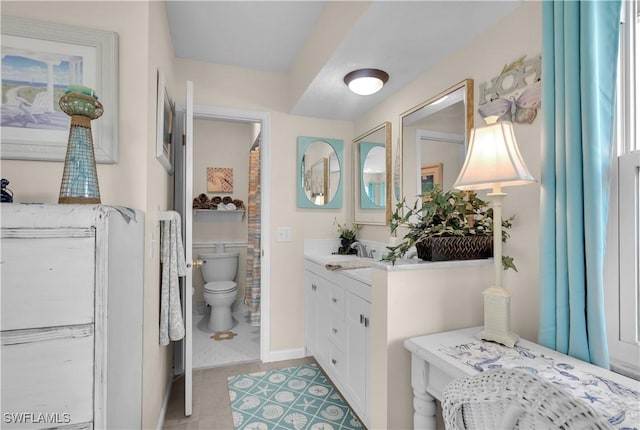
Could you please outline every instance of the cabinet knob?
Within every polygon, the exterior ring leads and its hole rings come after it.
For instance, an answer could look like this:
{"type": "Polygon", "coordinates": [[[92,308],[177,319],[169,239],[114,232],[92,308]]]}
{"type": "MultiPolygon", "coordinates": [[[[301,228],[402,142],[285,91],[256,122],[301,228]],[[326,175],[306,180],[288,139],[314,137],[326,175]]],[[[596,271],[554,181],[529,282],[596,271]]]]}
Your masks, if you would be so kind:
{"type": "Polygon", "coordinates": [[[331,360],[334,365],[337,364],[337,360],[335,359],[331,359],[331,360]]]}
{"type": "Polygon", "coordinates": [[[317,286],[314,284],[312,284],[312,287],[311,287],[313,291],[316,291],[317,290],[317,286]]]}
{"type": "Polygon", "coordinates": [[[332,329],[332,330],[334,334],[337,334],[338,332],[339,331],[335,328],[332,329]]]}
{"type": "Polygon", "coordinates": [[[364,326],[367,327],[369,326],[369,319],[370,318],[366,317],[364,319],[364,326]]]}
{"type": "Polygon", "coordinates": [[[337,303],[337,298],[333,297],[335,298],[332,298],[333,303],[337,303]]]}
{"type": "Polygon", "coordinates": [[[363,324],[364,322],[364,318],[363,314],[360,314],[360,323],[363,324]]]}

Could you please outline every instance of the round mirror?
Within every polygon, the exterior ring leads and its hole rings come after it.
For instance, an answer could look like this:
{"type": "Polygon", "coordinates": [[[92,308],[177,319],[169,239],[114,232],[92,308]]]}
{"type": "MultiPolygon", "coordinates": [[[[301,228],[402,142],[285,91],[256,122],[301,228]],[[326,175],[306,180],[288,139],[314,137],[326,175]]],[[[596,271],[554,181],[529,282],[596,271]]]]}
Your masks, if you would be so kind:
{"type": "Polygon", "coordinates": [[[377,144],[369,149],[365,156],[362,172],[362,182],[366,196],[372,205],[379,207],[384,207],[386,199],[386,151],[383,144],[377,144]]]}
{"type": "Polygon", "coordinates": [[[340,164],[336,153],[332,145],[324,141],[318,140],[309,144],[304,153],[301,165],[302,188],[306,197],[311,204],[317,206],[323,206],[328,204],[332,201],[336,194],[338,189],[340,178],[340,164]]]}

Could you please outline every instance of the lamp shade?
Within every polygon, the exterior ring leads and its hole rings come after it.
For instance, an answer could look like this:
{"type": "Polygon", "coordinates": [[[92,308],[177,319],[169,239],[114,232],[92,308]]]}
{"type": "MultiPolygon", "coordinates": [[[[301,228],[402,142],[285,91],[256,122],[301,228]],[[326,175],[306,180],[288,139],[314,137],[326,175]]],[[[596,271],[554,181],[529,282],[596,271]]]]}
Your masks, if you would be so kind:
{"type": "Polygon", "coordinates": [[[389,76],[386,72],[376,69],[360,69],[348,73],[344,78],[344,82],[352,92],[361,95],[370,95],[379,91],[388,80],[389,76]]]}
{"type": "Polygon", "coordinates": [[[464,164],[458,177],[454,184],[454,188],[465,190],[493,189],[496,185],[502,187],[520,185],[536,182],[523,161],[517,145],[513,129],[512,122],[494,122],[481,127],[472,129],[470,143],[464,164]]]}

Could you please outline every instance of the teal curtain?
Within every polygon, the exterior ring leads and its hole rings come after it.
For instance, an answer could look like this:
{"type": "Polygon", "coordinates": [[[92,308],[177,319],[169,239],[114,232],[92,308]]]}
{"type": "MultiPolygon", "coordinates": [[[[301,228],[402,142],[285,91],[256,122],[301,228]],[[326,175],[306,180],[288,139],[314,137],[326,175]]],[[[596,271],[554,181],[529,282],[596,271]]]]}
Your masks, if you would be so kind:
{"type": "Polygon", "coordinates": [[[609,171],[614,142],[614,121],[617,63],[621,2],[609,1],[543,1],[542,99],[543,115],[541,185],[541,303],[538,342],[548,347],[606,368],[609,364],[604,311],[603,272],[609,193],[609,171]]]}

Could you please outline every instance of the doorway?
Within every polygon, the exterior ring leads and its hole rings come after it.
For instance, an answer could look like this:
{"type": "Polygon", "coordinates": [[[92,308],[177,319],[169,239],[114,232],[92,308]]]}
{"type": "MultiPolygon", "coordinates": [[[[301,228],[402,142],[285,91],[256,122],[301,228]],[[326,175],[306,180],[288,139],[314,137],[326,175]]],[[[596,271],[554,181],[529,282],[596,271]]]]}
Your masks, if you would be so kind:
{"type": "MultiPolygon", "coordinates": [[[[245,167],[238,167],[234,173],[234,191],[223,196],[244,202],[246,211],[234,222],[231,214],[213,214],[196,210],[193,222],[193,258],[203,253],[218,252],[236,252],[240,255],[236,280],[238,287],[238,295],[233,306],[234,327],[226,332],[214,333],[207,330],[207,324],[210,308],[204,302],[202,295],[203,280],[199,270],[194,270],[193,283],[194,291],[192,312],[193,342],[193,368],[210,367],[255,360],[268,361],[269,341],[269,299],[270,285],[269,280],[270,266],[268,249],[270,219],[269,214],[270,118],[268,113],[207,106],[194,106],[193,112],[194,126],[194,177],[193,198],[205,191],[197,186],[197,180],[203,181],[207,168],[228,168],[241,157],[245,167]],[[260,197],[257,207],[259,226],[255,235],[261,239],[257,250],[252,243],[250,229],[257,224],[249,219],[249,197],[247,192],[249,179],[250,150],[259,144],[260,197]],[[247,269],[254,266],[253,261],[257,257],[260,263],[255,274],[259,287],[258,297],[247,275],[247,269]],[[201,160],[200,145],[215,145],[219,155],[201,160]],[[224,138],[220,139],[226,132],[228,136],[241,135],[242,144],[235,144],[224,138]],[[260,314],[255,315],[256,307],[260,314]]],[[[205,193],[210,198],[223,195],[214,191],[205,193]]]]}

